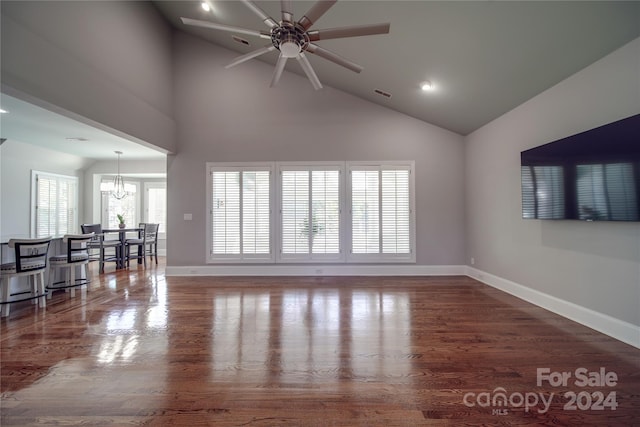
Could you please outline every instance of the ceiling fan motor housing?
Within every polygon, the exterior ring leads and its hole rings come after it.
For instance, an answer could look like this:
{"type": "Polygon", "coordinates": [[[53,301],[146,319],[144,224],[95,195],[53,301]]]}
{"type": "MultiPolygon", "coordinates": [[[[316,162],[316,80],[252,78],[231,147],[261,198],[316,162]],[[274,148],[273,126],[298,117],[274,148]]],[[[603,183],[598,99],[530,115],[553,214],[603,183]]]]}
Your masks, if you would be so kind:
{"type": "Polygon", "coordinates": [[[287,58],[295,58],[301,51],[305,50],[309,43],[309,38],[306,32],[302,28],[297,25],[286,24],[282,24],[274,28],[271,33],[271,40],[273,45],[287,58]]]}

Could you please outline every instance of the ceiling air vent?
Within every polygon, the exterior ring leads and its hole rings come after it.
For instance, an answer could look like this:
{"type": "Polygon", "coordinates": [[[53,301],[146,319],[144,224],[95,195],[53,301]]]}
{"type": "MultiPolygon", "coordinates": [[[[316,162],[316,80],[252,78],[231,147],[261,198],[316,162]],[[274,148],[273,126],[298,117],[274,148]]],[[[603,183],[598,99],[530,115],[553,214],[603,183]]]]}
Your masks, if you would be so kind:
{"type": "Polygon", "coordinates": [[[392,96],[393,95],[389,93],[379,89],[374,89],[374,92],[379,95],[383,96],[387,98],[391,98],[392,96]]]}
{"type": "Polygon", "coordinates": [[[246,40],[235,35],[233,35],[232,38],[235,41],[242,44],[246,45],[250,45],[249,41],[246,40]]]}

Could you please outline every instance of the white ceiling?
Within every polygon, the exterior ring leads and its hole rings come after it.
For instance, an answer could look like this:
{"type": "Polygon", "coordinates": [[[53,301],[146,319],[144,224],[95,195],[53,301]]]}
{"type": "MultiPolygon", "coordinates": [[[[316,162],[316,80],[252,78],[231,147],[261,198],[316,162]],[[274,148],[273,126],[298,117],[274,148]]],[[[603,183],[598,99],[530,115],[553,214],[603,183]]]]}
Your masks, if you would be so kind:
{"type": "Polygon", "coordinates": [[[113,151],[122,151],[121,160],[142,159],[159,159],[166,158],[166,154],[129,140],[69,117],[35,105],[5,94],[0,94],[0,107],[8,112],[0,115],[0,136],[10,141],[16,141],[35,145],[88,159],[99,160],[114,160],[118,157],[113,151]],[[82,141],[66,138],[81,138],[87,141],[82,141]]]}
{"type": "MultiPolygon", "coordinates": [[[[322,83],[458,133],[466,135],[582,69],[640,35],[640,2],[552,1],[343,1],[334,5],[311,29],[318,29],[385,22],[391,22],[390,34],[322,41],[316,43],[363,66],[364,70],[358,74],[311,54],[307,55],[322,83]],[[419,83],[430,79],[435,89],[428,93],[420,92],[419,83]],[[393,94],[391,100],[375,94],[374,88],[393,94]]],[[[246,46],[232,40],[232,33],[183,25],[180,16],[268,32],[268,27],[241,2],[209,0],[213,12],[204,12],[197,1],[154,1],[157,8],[177,28],[241,53],[246,53],[268,44],[266,40],[246,35],[240,35],[252,45],[246,46]]],[[[278,22],[280,18],[280,1],[258,1],[259,6],[278,22]]],[[[294,19],[298,19],[313,5],[313,1],[294,1],[294,19]]],[[[278,52],[270,52],[259,59],[275,64],[278,52]]],[[[289,61],[286,69],[303,75],[296,61],[289,61]]],[[[286,72],[277,87],[271,90],[287,90],[286,72]]],[[[237,67],[250,67],[254,59],[237,67]]],[[[270,78],[263,83],[269,86],[270,78]]]]}

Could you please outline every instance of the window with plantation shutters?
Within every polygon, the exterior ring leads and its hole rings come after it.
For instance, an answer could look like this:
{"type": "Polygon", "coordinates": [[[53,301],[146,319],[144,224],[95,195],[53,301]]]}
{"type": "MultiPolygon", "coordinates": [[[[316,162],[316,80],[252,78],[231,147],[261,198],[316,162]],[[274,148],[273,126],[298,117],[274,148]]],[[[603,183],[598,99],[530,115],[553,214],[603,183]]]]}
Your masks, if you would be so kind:
{"type": "Polygon", "coordinates": [[[66,176],[33,171],[32,176],[32,194],[34,195],[32,215],[32,235],[36,238],[51,236],[58,237],[68,234],[77,233],[78,224],[78,178],[71,176],[66,176]]]}
{"type": "Polygon", "coordinates": [[[259,262],[270,261],[274,258],[271,249],[271,166],[238,167],[209,165],[210,176],[211,216],[210,227],[211,235],[209,261],[250,261],[259,262]]]}
{"type": "Polygon", "coordinates": [[[280,179],[280,248],[279,259],[289,261],[324,261],[341,259],[340,232],[341,197],[341,165],[293,165],[284,163],[280,167],[279,173],[280,179]]]}
{"type": "Polygon", "coordinates": [[[381,263],[415,262],[414,161],[362,162],[324,161],[318,162],[212,163],[207,164],[208,180],[207,193],[210,218],[207,222],[207,261],[213,263],[320,263],[324,262],[381,263]]]}
{"type": "Polygon", "coordinates": [[[401,261],[410,262],[415,261],[414,236],[413,189],[413,162],[405,164],[349,164],[349,183],[351,231],[351,250],[348,258],[352,261],[401,261]]]}

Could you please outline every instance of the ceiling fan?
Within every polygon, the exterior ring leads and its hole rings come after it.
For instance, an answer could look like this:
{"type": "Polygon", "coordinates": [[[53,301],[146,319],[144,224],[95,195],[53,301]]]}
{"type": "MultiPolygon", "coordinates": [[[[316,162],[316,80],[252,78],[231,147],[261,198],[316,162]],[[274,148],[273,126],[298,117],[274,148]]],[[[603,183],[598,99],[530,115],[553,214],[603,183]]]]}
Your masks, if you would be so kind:
{"type": "Polygon", "coordinates": [[[281,0],[281,21],[278,22],[268,15],[255,3],[249,0],[240,0],[270,28],[269,32],[249,29],[182,17],[183,24],[255,36],[270,40],[271,44],[238,57],[224,68],[229,68],[269,52],[279,50],[279,55],[270,86],[272,87],[278,83],[288,59],[295,58],[299,63],[315,90],[321,89],[322,85],[304,52],[311,53],[335,63],[359,74],[363,68],[339,55],[321,47],[313,42],[321,40],[344,38],[389,33],[390,23],[352,26],[319,30],[310,30],[314,23],[335,4],[338,0],[318,0],[300,20],[294,20],[291,0],[281,0]]]}

